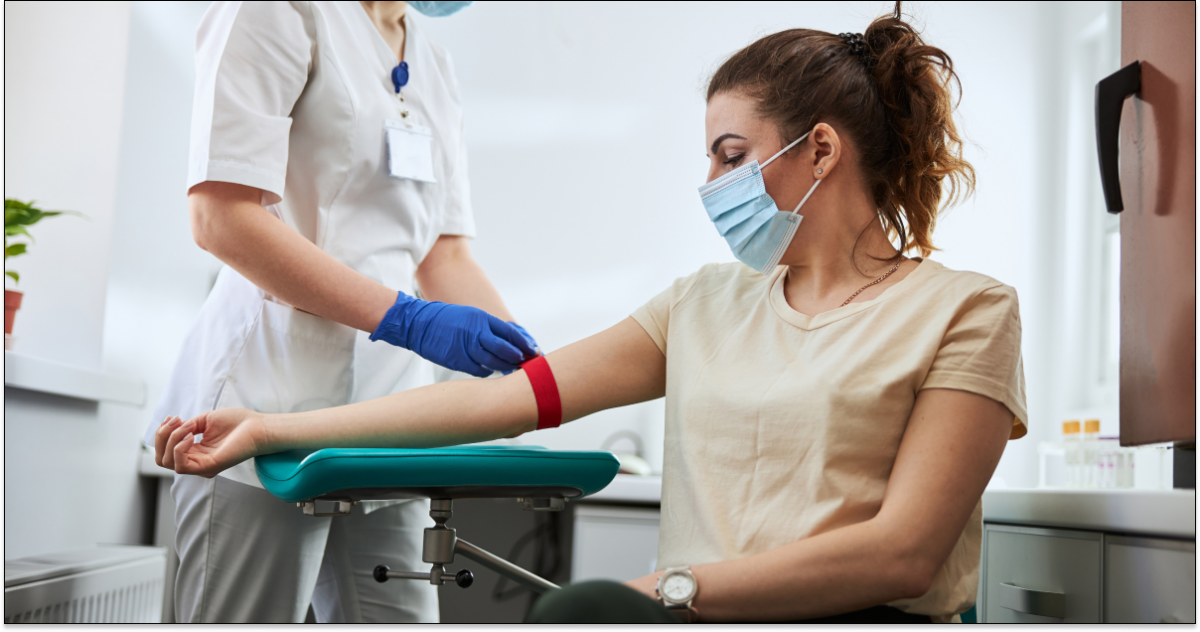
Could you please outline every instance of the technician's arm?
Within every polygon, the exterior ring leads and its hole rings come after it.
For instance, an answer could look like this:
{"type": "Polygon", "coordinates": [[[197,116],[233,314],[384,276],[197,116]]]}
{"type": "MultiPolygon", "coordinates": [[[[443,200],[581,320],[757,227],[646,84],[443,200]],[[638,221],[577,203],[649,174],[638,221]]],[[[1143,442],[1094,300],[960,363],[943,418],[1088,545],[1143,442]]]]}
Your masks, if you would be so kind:
{"type": "MultiPolygon", "coordinates": [[[[406,391],[370,401],[302,413],[264,415],[243,409],[222,409],[202,414],[186,422],[174,418],[161,426],[156,436],[156,462],[176,472],[210,477],[252,456],[299,448],[350,447],[398,447],[421,448],[463,444],[519,435],[536,428],[538,407],[525,372],[521,371],[499,379],[452,381],[406,391]],[[195,434],[204,434],[201,443],[192,443],[195,434]]],[[[548,355],[562,403],[564,422],[601,410],[664,396],[666,359],[643,328],[628,317],[616,326],[548,355]]]]}
{"type": "Polygon", "coordinates": [[[192,187],[188,196],[192,234],[197,245],[212,254],[268,293],[302,310],[363,331],[373,332],[397,298],[397,292],[351,269],[284,224],[260,204],[261,193],[258,189],[237,184],[208,181],[192,187]]]}
{"type": "Polygon", "coordinates": [[[419,264],[415,276],[423,299],[428,300],[477,307],[505,321],[515,322],[496,289],[473,257],[469,245],[469,239],[463,236],[441,235],[423,261],[419,264]]]}
{"type": "MultiPolygon", "coordinates": [[[[702,621],[791,621],[842,613],[923,595],[955,545],[1000,458],[1012,427],[1012,413],[1002,404],[978,395],[958,390],[932,389],[920,391],[897,456],[880,511],[870,520],[810,537],[754,556],[692,567],[700,590],[694,603],[702,621]]],[[[657,573],[628,583],[646,594],[653,595],[657,573]]]]}

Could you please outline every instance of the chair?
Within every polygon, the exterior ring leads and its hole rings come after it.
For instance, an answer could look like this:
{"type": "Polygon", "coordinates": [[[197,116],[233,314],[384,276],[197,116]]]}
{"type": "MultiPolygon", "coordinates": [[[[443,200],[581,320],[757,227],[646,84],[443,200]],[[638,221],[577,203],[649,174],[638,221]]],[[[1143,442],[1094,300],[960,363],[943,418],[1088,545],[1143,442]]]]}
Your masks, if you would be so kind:
{"type": "Polygon", "coordinates": [[[463,446],[437,449],[337,448],[292,451],[256,457],[255,466],[258,477],[268,492],[284,501],[296,503],[307,516],[347,516],[354,505],[363,500],[430,498],[430,514],[435,526],[425,529],[422,560],[432,565],[429,572],[393,571],[382,564],[374,569],[375,581],[384,582],[391,578],[424,580],[436,585],[453,582],[466,589],[473,581],[473,573],[464,569],[452,574],[444,568],[458,554],[505,576],[540,594],[560,587],[508,561],[458,538],[455,529],[445,525],[452,515],[452,501],[461,498],[515,498],[528,511],[561,511],[568,499],[585,497],[606,487],[616,475],[619,463],[615,456],[605,451],[561,451],[532,446],[463,446]],[[317,502],[332,502],[332,511],[319,512],[317,502]]]}

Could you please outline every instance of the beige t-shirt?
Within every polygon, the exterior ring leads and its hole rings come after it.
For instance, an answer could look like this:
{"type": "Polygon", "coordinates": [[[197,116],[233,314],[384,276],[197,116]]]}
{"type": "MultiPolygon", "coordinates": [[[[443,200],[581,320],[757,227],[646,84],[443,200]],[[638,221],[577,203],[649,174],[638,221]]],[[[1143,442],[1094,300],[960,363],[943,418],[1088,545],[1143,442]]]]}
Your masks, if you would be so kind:
{"type": "MultiPolygon", "coordinates": [[[[920,389],[949,388],[978,393],[1004,404],[1015,415],[1011,439],[1025,435],[1027,420],[1020,346],[1021,328],[1015,289],[980,274],[950,270],[935,261],[923,260],[909,275],[874,298],[809,317],[790,308],[783,294],[783,266],[766,277],[739,263],[708,265],[674,284],[631,315],[650,335],[667,359],[665,450],[658,569],[743,558],[814,535],[871,519],[879,510],[901,440],[920,389]]],[[[944,620],[971,607],[976,595],[982,531],[982,507],[978,502],[964,531],[926,595],[889,604],[905,611],[944,620]]]]}

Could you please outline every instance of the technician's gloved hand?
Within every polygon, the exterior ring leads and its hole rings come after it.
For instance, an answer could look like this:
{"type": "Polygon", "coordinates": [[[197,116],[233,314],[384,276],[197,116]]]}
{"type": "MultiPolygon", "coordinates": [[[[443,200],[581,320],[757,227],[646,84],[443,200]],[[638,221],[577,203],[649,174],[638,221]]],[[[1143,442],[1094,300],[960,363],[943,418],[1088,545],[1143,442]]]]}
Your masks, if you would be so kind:
{"type": "Polygon", "coordinates": [[[522,336],[524,336],[529,343],[529,348],[534,350],[534,355],[537,356],[541,355],[541,347],[538,347],[538,342],[530,336],[528,331],[524,330],[524,327],[515,323],[509,323],[509,325],[516,327],[517,331],[520,331],[522,336]]]}
{"type": "MultiPolygon", "coordinates": [[[[530,347],[535,351],[535,356],[539,356],[542,355],[542,351],[532,336],[520,325],[514,322],[509,321],[509,324],[518,329],[528,342],[530,347]]],[[[513,372],[513,370],[503,371],[503,374],[507,375],[513,372]]]]}
{"type": "Polygon", "coordinates": [[[538,355],[531,340],[519,327],[501,320],[477,308],[472,307],[420,300],[400,292],[397,301],[388,311],[369,340],[381,340],[409,350],[439,365],[478,377],[486,377],[494,371],[513,371],[525,360],[538,355]]]}

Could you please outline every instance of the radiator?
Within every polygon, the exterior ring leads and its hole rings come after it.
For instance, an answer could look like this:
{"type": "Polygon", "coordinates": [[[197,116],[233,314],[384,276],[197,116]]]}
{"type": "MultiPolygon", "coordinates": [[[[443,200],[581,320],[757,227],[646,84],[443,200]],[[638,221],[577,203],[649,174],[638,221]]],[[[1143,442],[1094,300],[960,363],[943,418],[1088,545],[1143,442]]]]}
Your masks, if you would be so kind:
{"type": "Polygon", "coordinates": [[[5,561],[4,623],[159,623],[161,619],[166,561],[166,549],[158,547],[103,545],[89,548],[5,561]]]}

